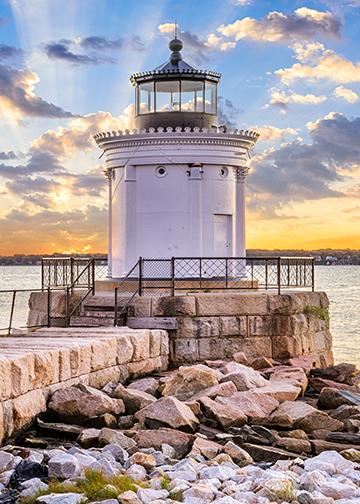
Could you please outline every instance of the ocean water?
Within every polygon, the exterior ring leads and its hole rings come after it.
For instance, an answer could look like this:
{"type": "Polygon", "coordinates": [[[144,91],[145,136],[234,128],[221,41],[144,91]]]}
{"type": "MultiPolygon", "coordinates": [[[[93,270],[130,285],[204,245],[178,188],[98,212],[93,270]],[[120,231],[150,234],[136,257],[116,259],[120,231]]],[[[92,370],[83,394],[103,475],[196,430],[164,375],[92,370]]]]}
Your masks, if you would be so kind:
{"type": "MultiPolygon", "coordinates": [[[[360,266],[315,266],[315,284],[316,290],[322,290],[326,292],[330,300],[331,329],[334,343],[334,354],[337,362],[345,361],[355,363],[360,367],[360,266]]],[[[40,288],[40,266],[0,266],[0,291],[4,289],[33,289],[40,288]]],[[[26,320],[28,294],[24,293],[17,296],[15,304],[15,314],[14,321],[19,326],[24,325],[26,320]]],[[[0,292],[0,329],[7,326],[7,318],[11,302],[11,296],[0,292]]]]}

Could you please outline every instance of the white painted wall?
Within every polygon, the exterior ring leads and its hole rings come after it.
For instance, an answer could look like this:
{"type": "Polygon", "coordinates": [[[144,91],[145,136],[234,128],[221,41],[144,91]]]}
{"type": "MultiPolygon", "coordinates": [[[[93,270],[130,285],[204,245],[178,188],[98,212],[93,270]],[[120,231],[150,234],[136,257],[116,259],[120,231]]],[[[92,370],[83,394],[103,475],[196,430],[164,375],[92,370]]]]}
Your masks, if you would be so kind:
{"type": "Polygon", "coordinates": [[[216,254],[215,245],[217,241],[214,235],[214,215],[226,215],[231,225],[230,245],[227,256],[245,256],[245,204],[244,179],[247,172],[247,152],[254,142],[236,135],[197,132],[187,133],[163,133],[125,135],[98,142],[106,153],[106,166],[114,172],[112,183],[112,274],[114,278],[124,276],[141,256],[146,258],[195,257],[212,257],[216,254]],[[162,177],[157,176],[156,170],[160,166],[166,167],[166,175],[162,177]],[[223,168],[228,172],[225,177],[220,173],[223,168]],[[188,164],[201,163],[201,167],[188,164]]]}

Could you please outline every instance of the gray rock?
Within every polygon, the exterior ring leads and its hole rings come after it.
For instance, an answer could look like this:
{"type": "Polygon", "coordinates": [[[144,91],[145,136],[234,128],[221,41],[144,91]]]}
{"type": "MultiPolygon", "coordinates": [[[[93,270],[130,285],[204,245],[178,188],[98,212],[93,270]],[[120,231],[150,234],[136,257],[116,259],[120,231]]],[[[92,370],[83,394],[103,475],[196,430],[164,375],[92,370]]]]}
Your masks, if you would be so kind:
{"type": "Polygon", "coordinates": [[[162,499],[166,499],[169,495],[168,491],[164,490],[160,490],[146,489],[141,488],[137,491],[137,495],[144,504],[148,504],[154,502],[155,500],[162,499]]]}
{"type": "Polygon", "coordinates": [[[21,485],[22,490],[20,494],[23,497],[30,497],[36,494],[40,491],[45,491],[48,489],[48,485],[43,482],[38,478],[32,478],[32,479],[24,481],[21,485]]]}
{"type": "Polygon", "coordinates": [[[67,479],[72,478],[79,475],[81,471],[80,465],[76,457],[70,454],[65,453],[61,453],[56,455],[50,459],[48,464],[49,472],[49,477],[52,478],[67,479]]]}
{"type": "Polygon", "coordinates": [[[125,450],[118,444],[107,444],[102,450],[103,454],[108,452],[112,454],[116,461],[123,465],[128,459],[129,455],[126,450],[125,450]]]}
{"type": "Polygon", "coordinates": [[[120,503],[121,504],[141,504],[141,502],[136,493],[132,491],[128,491],[123,493],[118,496],[118,500],[120,503]]]}
{"type": "Polygon", "coordinates": [[[127,471],[127,475],[136,481],[142,481],[146,480],[147,476],[147,472],[145,468],[142,466],[137,464],[133,464],[127,471]]]}
{"type": "Polygon", "coordinates": [[[13,464],[15,457],[15,456],[10,453],[4,451],[0,451],[0,472],[3,472],[13,468],[13,464]]]}
{"type": "Polygon", "coordinates": [[[205,468],[200,471],[200,477],[203,479],[217,478],[221,481],[225,481],[232,478],[236,475],[236,471],[232,468],[223,464],[222,465],[214,466],[210,466],[205,468]]]}
{"type": "Polygon", "coordinates": [[[85,498],[84,494],[71,493],[57,494],[53,493],[51,494],[39,497],[36,502],[40,504],[81,504],[85,498]]]}

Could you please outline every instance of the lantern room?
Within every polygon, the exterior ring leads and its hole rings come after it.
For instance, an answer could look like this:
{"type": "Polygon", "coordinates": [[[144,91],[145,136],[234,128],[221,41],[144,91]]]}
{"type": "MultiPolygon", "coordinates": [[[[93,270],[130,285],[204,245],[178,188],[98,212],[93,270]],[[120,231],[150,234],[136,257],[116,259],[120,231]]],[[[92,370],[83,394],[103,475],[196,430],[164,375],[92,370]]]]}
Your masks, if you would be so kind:
{"type": "Polygon", "coordinates": [[[151,127],[192,127],[209,128],[216,123],[217,109],[217,85],[221,76],[218,72],[197,70],[182,59],[181,52],[183,45],[181,41],[176,38],[168,43],[171,53],[169,61],[152,71],[133,74],[130,79],[135,88],[135,112],[136,122],[139,129],[151,127]]]}

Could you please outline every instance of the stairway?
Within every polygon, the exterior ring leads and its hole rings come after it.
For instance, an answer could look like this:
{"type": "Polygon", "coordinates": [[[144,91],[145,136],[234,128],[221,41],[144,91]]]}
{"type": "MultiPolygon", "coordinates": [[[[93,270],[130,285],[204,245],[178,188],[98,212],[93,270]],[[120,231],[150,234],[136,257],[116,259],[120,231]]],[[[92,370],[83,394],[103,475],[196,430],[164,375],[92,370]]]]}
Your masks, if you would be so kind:
{"type": "MultiPolygon", "coordinates": [[[[115,305],[114,296],[112,293],[100,293],[102,294],[97,294],[85,300],[80,313],[71,317],[70,325],[76,327],[107,327],[114,326],[114,320],[115,316],[114,305],[115,305]]],[[[128,301],[128,297],[118,297],[118,313],[120,313],[122,309],[128,301]]],[[[119,316],[118,325],[121,326],[126,325],[128,307],[125,313],[120,318],[119,316]]]]}

